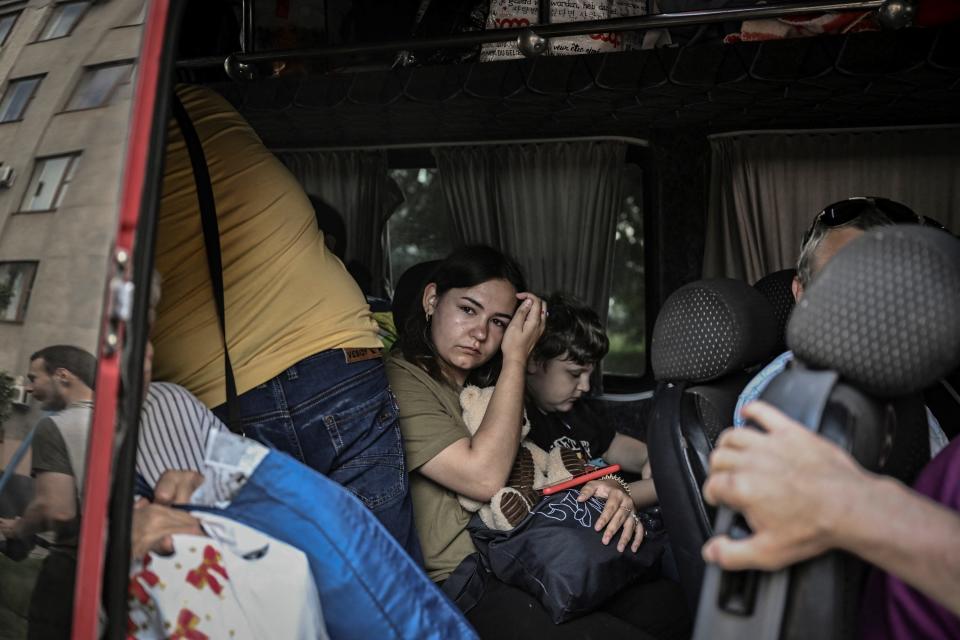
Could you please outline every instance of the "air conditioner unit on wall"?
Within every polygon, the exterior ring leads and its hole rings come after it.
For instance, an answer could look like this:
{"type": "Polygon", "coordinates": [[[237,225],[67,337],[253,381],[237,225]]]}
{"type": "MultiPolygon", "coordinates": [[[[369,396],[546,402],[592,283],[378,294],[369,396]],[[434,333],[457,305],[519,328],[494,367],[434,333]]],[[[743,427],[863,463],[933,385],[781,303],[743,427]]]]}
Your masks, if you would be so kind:
{"type": "Polygon", "coordinates": [[[0,164],[0,188],[9,188],[13,186],[15,175],[14,167],[0,164]]]}
{"type": "Polygon", "coordinates": [[[26,388],[26,382],[23,376],[18,376],[14,378],[13,391],[13,395],[9,400],[15,404],[24,405],[28,405],[30,397],[30,395],[26,388]]]}

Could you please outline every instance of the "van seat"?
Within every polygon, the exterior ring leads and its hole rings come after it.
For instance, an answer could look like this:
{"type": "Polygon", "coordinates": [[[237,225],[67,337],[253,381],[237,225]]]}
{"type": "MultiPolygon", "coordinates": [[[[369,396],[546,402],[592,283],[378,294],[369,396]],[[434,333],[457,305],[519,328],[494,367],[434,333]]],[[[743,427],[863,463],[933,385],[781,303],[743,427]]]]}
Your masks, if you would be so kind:
{"type": "Polygon", "coordinates": [[[704,569],[699,550],[712,532],[713,510],[707,507],[702,497],[701,488],[708,472],[708,457],[719,434],[730,422],[739,393],[750,379],[747,369],[771,357],[777,345],[777,325],[771,305],[758,291],[741,281],[729,279],[713,279],[694,282],[679,289],[668,298],[656,321],[651,346],[652,366],[658,385],[653,398],[653,417],[648,429],[648,448],[664,522],[671,541],[683,588],[691,609],[695,611],[704,569]]]}

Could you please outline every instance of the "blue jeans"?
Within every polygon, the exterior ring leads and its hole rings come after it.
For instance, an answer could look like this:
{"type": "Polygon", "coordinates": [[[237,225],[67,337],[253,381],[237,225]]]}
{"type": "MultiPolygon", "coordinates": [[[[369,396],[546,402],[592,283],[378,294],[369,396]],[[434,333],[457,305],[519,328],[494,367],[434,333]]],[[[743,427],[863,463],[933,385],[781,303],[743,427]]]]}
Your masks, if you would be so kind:
{"type": "MultiPolygon", "coordinates": [[[[362,501],[415,560],[422,565],[422,555],[415,529],[397,403],[389,387],[381,357],[348,363],[346,350],[333,349],[305,358],[270,380],[240,395],[238,399],[238,416],[245,435],[289,455],[342,485],[362,501]]],[[[217,416],[226,423],[226,404],[213,409],[217,416]]]]}

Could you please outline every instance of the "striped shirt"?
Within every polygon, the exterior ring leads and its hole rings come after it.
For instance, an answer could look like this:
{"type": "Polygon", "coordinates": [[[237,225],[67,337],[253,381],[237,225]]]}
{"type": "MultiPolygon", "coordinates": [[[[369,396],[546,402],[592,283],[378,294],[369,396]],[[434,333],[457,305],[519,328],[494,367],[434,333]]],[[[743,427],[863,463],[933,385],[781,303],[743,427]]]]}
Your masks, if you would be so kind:
{"type": "Polygon", "coordinates": [[[143,476],[150,487],[154,486],[165,470],[185,470],[204,471],[204,449],[210,431],[224,428],[223,423],[204,405],[185,388],[172,383],[162,382],[152,382],[149,387],[141,412],[140,433],[137,452],[136,471],[143,476]]]}
{"type": "MultiPolygon", "coordinates": [[[[746,386],[741,393],[736,404],[733,422],[734,427],[742,427],[747,423],[740,413],[744,406],[757,399],[769,384],[771,380],[785,370],[793,358],[793,352],[788,350],[773,360],[757,374],[746,386]]],[[[949,444],[949,440],[943,431],[938,421],[929,408],[925,407],[928,422],[930,455],[931,459],[949,444]]]]}

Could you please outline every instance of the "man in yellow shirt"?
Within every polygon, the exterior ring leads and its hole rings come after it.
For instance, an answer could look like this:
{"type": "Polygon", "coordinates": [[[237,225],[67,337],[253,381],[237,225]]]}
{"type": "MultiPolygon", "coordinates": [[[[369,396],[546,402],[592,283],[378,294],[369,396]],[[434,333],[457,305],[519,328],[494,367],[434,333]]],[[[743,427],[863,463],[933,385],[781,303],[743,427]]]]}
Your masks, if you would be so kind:
{"type": "MultiPolygon", "coordinates": [[[[176,91],[199,137],[209,170],[220,236],[227,346],[236,383],[239,426],[246,435],[285,452],[345,486],[364,502],[417,560],[421,555],[413,527],[407,474],[395,402],[384,373],[378,329],[362,293],[339,260],[326,248],[310,202],[294,176],[268,151],[246,121],[219,95],[204,87],[180,86],[176,91]]],[[[195,180],[187,147],[179,126],[172,120],[169,127],[164,179],[157,234],[156,265],[163,278],[164,292],[153,333],[155,378],[184,386],[226,421],[223,335],[220,327],[208,266],[195,180]]]]}

